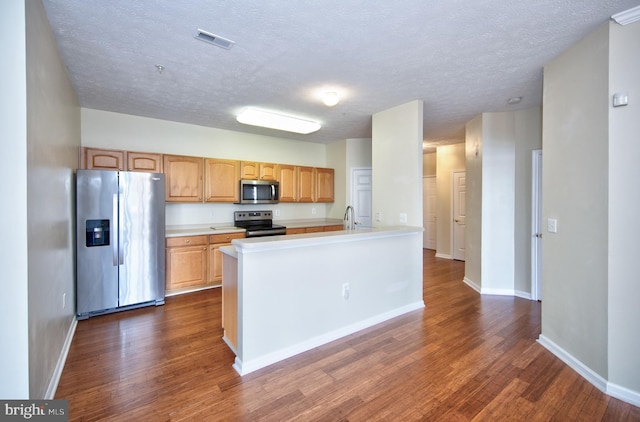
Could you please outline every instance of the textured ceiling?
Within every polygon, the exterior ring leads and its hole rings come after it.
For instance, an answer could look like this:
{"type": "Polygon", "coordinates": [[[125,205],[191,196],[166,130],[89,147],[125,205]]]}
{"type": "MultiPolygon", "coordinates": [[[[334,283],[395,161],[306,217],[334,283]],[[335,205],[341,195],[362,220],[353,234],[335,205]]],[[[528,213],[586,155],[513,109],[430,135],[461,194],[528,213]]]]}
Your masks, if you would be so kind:
{"type": "Polygon", "coordinates": [[[518,109],[541,105],[543,65],[608,19],[612,14],[637,6],[638,0],[547,0],[525,1],[487,0],[401,0],[372,2],[361,0],[286,1],[282,0],[139,0],[42,0],[82,107],[312,142],[329,143],[340,139],[371,137],[371,114],[414,100],[424,100],[424,140],[436,142],[462,141],[465,123],[480,113],[518,109]],[[323,124],[322,130],[309,135],[300,135],[242,125],[234,120],[237,112],[248,105],[300,116],[323,124]],[[235,41],[230,51],[194,39],[198,28],[235,41]],[[339,91],[343,100],[331,109],[322,104],[318,95],[326,89],[339,91]],[[519,95],[524,100],[513,107],[506,100],[519,95]],[[160,74],[155,65],[165,66],[160,74]]]}

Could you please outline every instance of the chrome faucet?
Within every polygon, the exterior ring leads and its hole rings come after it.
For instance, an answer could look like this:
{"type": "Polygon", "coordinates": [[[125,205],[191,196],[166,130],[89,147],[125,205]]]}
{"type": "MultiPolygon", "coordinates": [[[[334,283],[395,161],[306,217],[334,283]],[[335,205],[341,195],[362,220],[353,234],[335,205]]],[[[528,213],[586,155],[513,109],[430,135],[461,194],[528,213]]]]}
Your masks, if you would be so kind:
{"type": "Polygon", "coordinates": [[[344,225],[345,229],[351,230],[355,230],[354,209],[351,205],[347,205],[345,213],[343,226],[344,225]]]}

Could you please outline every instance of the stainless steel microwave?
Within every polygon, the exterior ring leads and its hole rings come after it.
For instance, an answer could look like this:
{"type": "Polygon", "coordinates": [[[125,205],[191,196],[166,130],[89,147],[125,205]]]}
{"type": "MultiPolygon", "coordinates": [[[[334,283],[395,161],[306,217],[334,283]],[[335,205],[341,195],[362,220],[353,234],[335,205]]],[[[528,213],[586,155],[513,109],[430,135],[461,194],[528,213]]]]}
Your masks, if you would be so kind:
{"type": "Polygon", "coordinates": [[[256,204],[279,203],[279,182],[275,181],[251,180],[240,180],[240,204],[256,204]]]}

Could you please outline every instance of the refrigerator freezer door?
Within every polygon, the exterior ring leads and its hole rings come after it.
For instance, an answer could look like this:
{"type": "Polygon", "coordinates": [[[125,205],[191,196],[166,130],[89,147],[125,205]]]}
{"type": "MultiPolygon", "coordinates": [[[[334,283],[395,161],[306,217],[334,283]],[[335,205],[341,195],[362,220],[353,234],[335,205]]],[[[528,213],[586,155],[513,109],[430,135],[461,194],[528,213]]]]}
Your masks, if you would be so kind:
{"type": "Polygon", "coordinates": [[[77,253],[77,284],[76,288],[77,314],[82,315],[101,310],[114,308],[118,307],[118,266],[114,264],[114,256],[117,252],[113,234],[115,229],[113,214],[113,199],[117,196],[118,190],[117,172],[113,172],[89,170],[78,170],[77,175],[76,195],[77,199],[76,231],[77,253]],[[96,242],[95,235],[87,235],[87,231],[92,232],[98,226],[108,228],[112,234],[108,242],[96,242]]]}
{"type": "Polygon", "coordinates": [[[165,196],[164,174],[135,172],[120,172],[119,218],[120,222],[119,231],[119,307],[152,301],[164,303],[165,271],[165,196]]]}

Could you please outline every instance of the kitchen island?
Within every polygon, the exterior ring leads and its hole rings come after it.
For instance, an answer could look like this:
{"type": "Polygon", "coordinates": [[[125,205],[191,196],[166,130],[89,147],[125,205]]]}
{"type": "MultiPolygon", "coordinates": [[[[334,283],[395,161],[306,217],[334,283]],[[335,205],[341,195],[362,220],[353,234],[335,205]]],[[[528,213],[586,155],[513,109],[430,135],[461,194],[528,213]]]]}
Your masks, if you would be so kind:
{"type": "Polygon", "coordinates": [[[234,369],[242,375],[400,315],[424,307],[422,287],[422,227],[399,227],[364,229],[233,240],[231,246],[223,247],[223,309],[224,340],[235,353],[234,369]]]}

